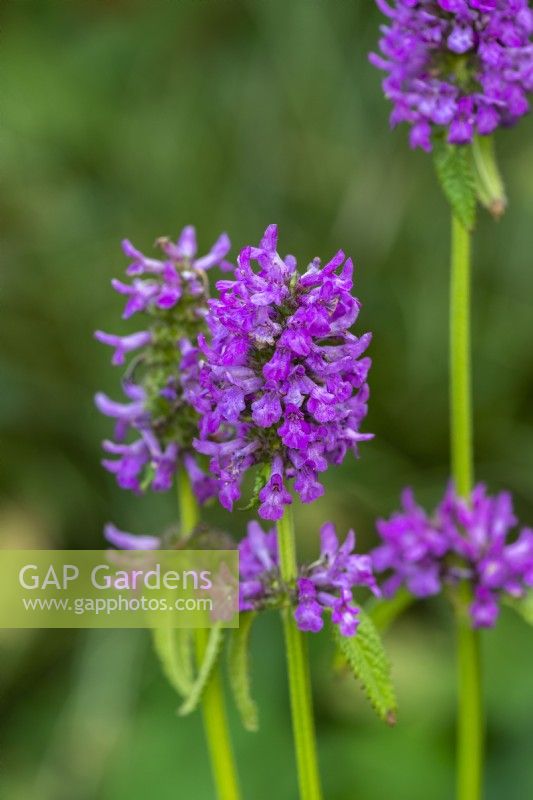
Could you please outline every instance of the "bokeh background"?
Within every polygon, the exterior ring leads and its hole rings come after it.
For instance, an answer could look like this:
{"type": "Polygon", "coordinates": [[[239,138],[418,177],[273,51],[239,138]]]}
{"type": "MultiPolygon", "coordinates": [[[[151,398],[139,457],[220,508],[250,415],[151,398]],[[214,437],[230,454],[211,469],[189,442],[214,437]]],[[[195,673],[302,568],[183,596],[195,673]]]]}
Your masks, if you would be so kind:
{"type": "MultiPolygon", "coordinates": [[[[448,212],[434,180],[430,157],[408,151],[405,131],[389,132],[379,74],[366,62],[381,20],[368,0],[192,0],[99,2],[12,0],[1,8],[2,130],[0,152],[3,170],[0,311],[1,547],[99,548],[106,520],[137,532],[156,532],[176,519],[174,496],[135,498],[119,491],[100,465],[100,440],[109,433],[109,421],[96,414],[91,397],[100,388],[119,398],[118,374],[109,364],[109,351],[91,339],[94,328],[123,332],[135,328],[120,320],[121,303],[108,284],[126,265],[118,244],[126,235],[146,251],[160,234],[177,235],[184,223],[196,223],[204,250],[226,229],[237,247],[257,242],[267,223],[279,222],[282,248],[305,260],[343,248],[357,260],[357,293],[364,303],[358,330],[374,330],[371,410],[367,425],[378,437],[328,476],[325,498],[296,512],[301,553],[316,553],[319,522],[332,518],[343,532],[354,525],[362,550],[375,542],[374,519],[395,509],[402,485],[412,483],[423,502],[436,503],[448,474],[447,372],[448,212]]],[[[4,631],[0,633],[0,797],[11,800],[163,800],[213,797],[199,717],[176,718],[177,699],[161,677],[146,631],[4,631]]],[[[313,673],[321,763],[327,800],[444,800],[453,794],[454,644],[449,610],[437,601],[416,607],[386,634],[400,701],[399,725],[392,731],[374,719],[352,680],[331,675],[328,636],[312,640],[313,673]]],[[[533,523],[533,406],[532,313],[533,120],[529,118],[497,140],[510,198],[509,214],[497,225],[482,216],[476,233],[474,335],[477,473],[493,489],[512,488],[521,519],[533,523]]],[[[507,610],[496,630],[483,636],[488,717],[487,800],[522,800],[533,795],[533,631],[507,610]]],[[[259,734],[244,734],[230,712],[245,800],[294,800],[296,792],[281,636],[277,617],[263,617],[253,633],[254,684],[263,719],[259,734]]],[[[245,515],[224,515],[214,508],[208,518],[240,537],[245,515]]]]}

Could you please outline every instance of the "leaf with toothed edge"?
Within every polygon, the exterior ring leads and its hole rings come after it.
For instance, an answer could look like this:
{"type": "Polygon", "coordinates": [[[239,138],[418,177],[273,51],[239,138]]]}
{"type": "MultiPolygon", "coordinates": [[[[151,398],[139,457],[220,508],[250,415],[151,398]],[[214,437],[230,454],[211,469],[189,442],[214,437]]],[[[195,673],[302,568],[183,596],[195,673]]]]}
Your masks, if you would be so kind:
{"type": "Polygon", "coordinates": [[[470,147],[449,144],[440,137],[435,137],[434,146],[434,161],[437,175],[443,191],[451,206],[454,214],[467,230],[471,231],[475,225],[477,197],[474,172],[470,147]]]}
{"type": "Polygon", "coordinates": [[[256,612],[245,612],[240,614],[239,621],[239,627],[231,631],[228,659],[229,680],[235,703],[240,715],[243,726],[246,730],[254,732],[259,729],[257,706],[251,695],[250,667],[249,644],[251,629],[256,616],[256,612]]]}
{"type": "Polygon", "coordinates": [[[360,622],[356,634],[352,637],[343,636],[336,625],[333,626],[335,640],[338,648],[348,663],[354,675],[359,681],[372,706],[380,718],[390,725],[394,725],[396,721],[397,703],[390,673],[390,665],[380,637],[371,619],[364,611],[360,610],[360,622]]]}
{"type": "Polygon", "coordinates": [[[190,689],[181,706],[178,710],[178,713],[181,717],[187,715],[194,711],[199,703],[215,667],[222,647],[224,632],[219,623],[218,624],[210,629],[209,635],[199,670],[190,689]]]}

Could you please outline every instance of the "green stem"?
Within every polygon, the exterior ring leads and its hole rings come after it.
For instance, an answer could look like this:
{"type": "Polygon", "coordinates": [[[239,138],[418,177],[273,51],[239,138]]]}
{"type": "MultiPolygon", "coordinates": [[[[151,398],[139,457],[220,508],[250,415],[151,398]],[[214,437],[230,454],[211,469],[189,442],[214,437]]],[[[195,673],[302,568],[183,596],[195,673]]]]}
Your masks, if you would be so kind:
{"type": "MultiPolygon", "coordinates": [[[[290,608],[285,608],[282,613],[287,659],[290,700],[300,795],[300,800],[320,800],[321,796],[320,780],[317,760],[310,677],[307,654],[306,640],[295,624],[290,608]]],[[[289,507],[278,524],[278,541],[280,557],[280,567],[282,580],[289,585],[296,579],[297,573],[294,527],[291,509],[289,507]]]]}
{"type": "Polygon", "coordinates": [[[457,758],[457,800],[480,800],[482,793],[482,783],[484,734],[479,631],[472,629],[468,607],[471,601],[471,594],[468,585],[464,583],[462,602],[456,611],[459,702],[457,758]]]}
{"type": "Polygon", "coordinates": [[[453,216],[452,223],[452,236],[450,318],[451,448],[452,472],[458,494],[469,498],[472,489],[473,475],[473,455],[471,379],[470,334],[470,235],[458,219],[453,216]]]}
{"type": "MultiPolygon", "coordinates": [[[[470,498],[473,484],[473,457],[470,318],[470,282],[471,260],[470,235],[457,218],[452,218],[452,240],[450,314],[451,459],[453,476],[458,494],[465,498],[470,498]]],[[[466,583],[459,587],[456,613],[458,673],[458,695],[459,701],[457,731],[457,800],[477,800],[481,797],[483,754],[483,728],[482,695],[479,643],[479,633],[472,629],[468,609],[471,599],[470,587],[466,583]]]]}
{"type": "MultiPolygon", "coordinates": [[[[220,669],[216,667],[202,697],[202,715],[214,782],[218,800],[239,800],[240,795],[237,775],[229,732],[220,669]]],[[[181,469],[177,478],[177,484],[183,537],[189,535],[198,523],[199,513],[198,505],[186,473],[181,469]]],[[[196,632],[196,645],[198,660],[201,661],[207,642],[207,631],[199,628],[196,632]]]]}

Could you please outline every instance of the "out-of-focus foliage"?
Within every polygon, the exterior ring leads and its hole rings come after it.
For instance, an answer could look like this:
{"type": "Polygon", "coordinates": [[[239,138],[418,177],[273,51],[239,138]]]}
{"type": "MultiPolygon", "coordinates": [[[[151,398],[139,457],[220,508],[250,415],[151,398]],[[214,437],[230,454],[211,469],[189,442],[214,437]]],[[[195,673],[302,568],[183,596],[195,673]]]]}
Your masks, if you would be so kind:
{"type": "MultiPolygon", "coordinates": [[[[118,244],[125,235],[147,250],[158,235],[175,233],[193,221],[205,246],[226,228],[237,247],[257,240],[268,222],[280,223],[282,248],[305,260],[317,254],[328,257],[341,245],[357,262],[357,293],[364,301],[359,330],[374,330],[371,408],[367,428],[378,435],[360,457],[329,474],[325,498],[297,512],[301,554],[316,554],[319,522],[331,517],[341,529],[355,526],[362,549],[374,543],[373,518],[390,513],[405,482],[414,485],[421,500],[434,504],[447,477],[447,206],[438,189],[430,157],[407,150],[405,131],[389,132],[379,75],[366,61],[381,22],[369,0],[121,0],[105,2],[14,0],[2,7],[2,130],[0,152],[3,169],[0,310],[1,547],[100,547],[102,523],[110,519],[137,532],[156,532],[176,519],[173,496],[138,498],[120,492],[99,466],[99,442],[111,429],[92,407],[92,394],[101,388],[118,397],[118,373],[109,366],[109,352],[91,339],[94,328],[121,332],[133,329],[119,319],[121,303],[108,284],[125,266],[118,244]]],[[[175,695],[162,677],[143,632],[90,633],[5,631],[0,635],[1,741],[0,795],[11,800],[169,800],[179,796],[209,800],[211,790],[199,718],[177,719],[175,695]]],[[[328,800],[447,799],[453,789],[453,647],[448,610],[438,602],[414,609],[386,634],[399,698],[399,725],[392,731],[373,719],[350,676],[332,676],[330,642],[323,636],[311,641],[321,763],[328,800]]],[[[533,406],[532,311],[533,120],[527,117],[518,129],[500,134],[498,148],[511,202],[507,216],[497,225],[480,213],[476,235],[474,342],[478,474],[495,490],[505,486],[514,491],[521,519],[533,523],[533,406]]],[[[496,631],[485,634],[489,756],[487,798],[520,800],[533,794],[531,669],[533,642],[530,628],[507,610],[496,631]]],[[[275,617],[258,620],[253,631],[254,692],[260,705],[261,730],[246,734],[232,715],[245,798],[261,800],[275,796],[293,800],[295,781],[280,630],[275,617]]],[[[245,529],[245,517],[211,510],[208,518],[239,536],[245,529]]]]}

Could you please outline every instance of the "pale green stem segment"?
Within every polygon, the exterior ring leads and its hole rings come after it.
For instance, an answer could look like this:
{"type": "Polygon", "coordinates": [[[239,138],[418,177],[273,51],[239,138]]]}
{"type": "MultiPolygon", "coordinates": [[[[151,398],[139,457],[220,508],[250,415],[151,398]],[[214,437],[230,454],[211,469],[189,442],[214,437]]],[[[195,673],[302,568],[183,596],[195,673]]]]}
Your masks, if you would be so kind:
{"type": "MultiPolygon", "coordinates": [[[[450,295],[450,363],[451,411],[451,449],[452,473],[458,494],[469,499],[473,484],[473,445],[472,418],[470,312],[471,250],[469,233],[458,219],[453,216],[452,223],[451,290],[450,295]]],[[[471,596],[470,587],[465,583],[458,588],[456,610],[458,665],[458,694],[459,700],[457,738],[457,800],[480,800],[482,787],[483,741],[484,737],[483,722],[479,632],[472,629],[468,613],[471,596]]]]}
{"type": "MultiPolygon", "coordinates": [[[[312,704],[311,687],[306,642],[303,634],[298,630],[290,608],[285,608],[282,613],[286,650],[290,699],[298,776],[300,800],[321,800],[320,778],[318,768],[312,704]]],[[[278,524],[278,538],[281,578],[287,584],[293,583],[297,576],[297,566],[295,546],[295,538],[292,512],[289,506],[278,524]]]]}
{"type": "MultiPolygon", "coordinates": [[[[217,800],[239,800],[240,796],[238,779],[230,737],[225,705],[222,682],[219,667],[215,667],[213,674],[204,691],[202,699],[202,715],[216,793],[217,800]]],[[[180,509],[182,536],[190,535],[199,520],[199,509],[187,475],[183,470],[179,470],[177,478],[178,497],[180,509]]],[[[207,642],[207,631],[199,628],[196,632],[196,646],[199,662],[202,658],[207,642]]]]}

